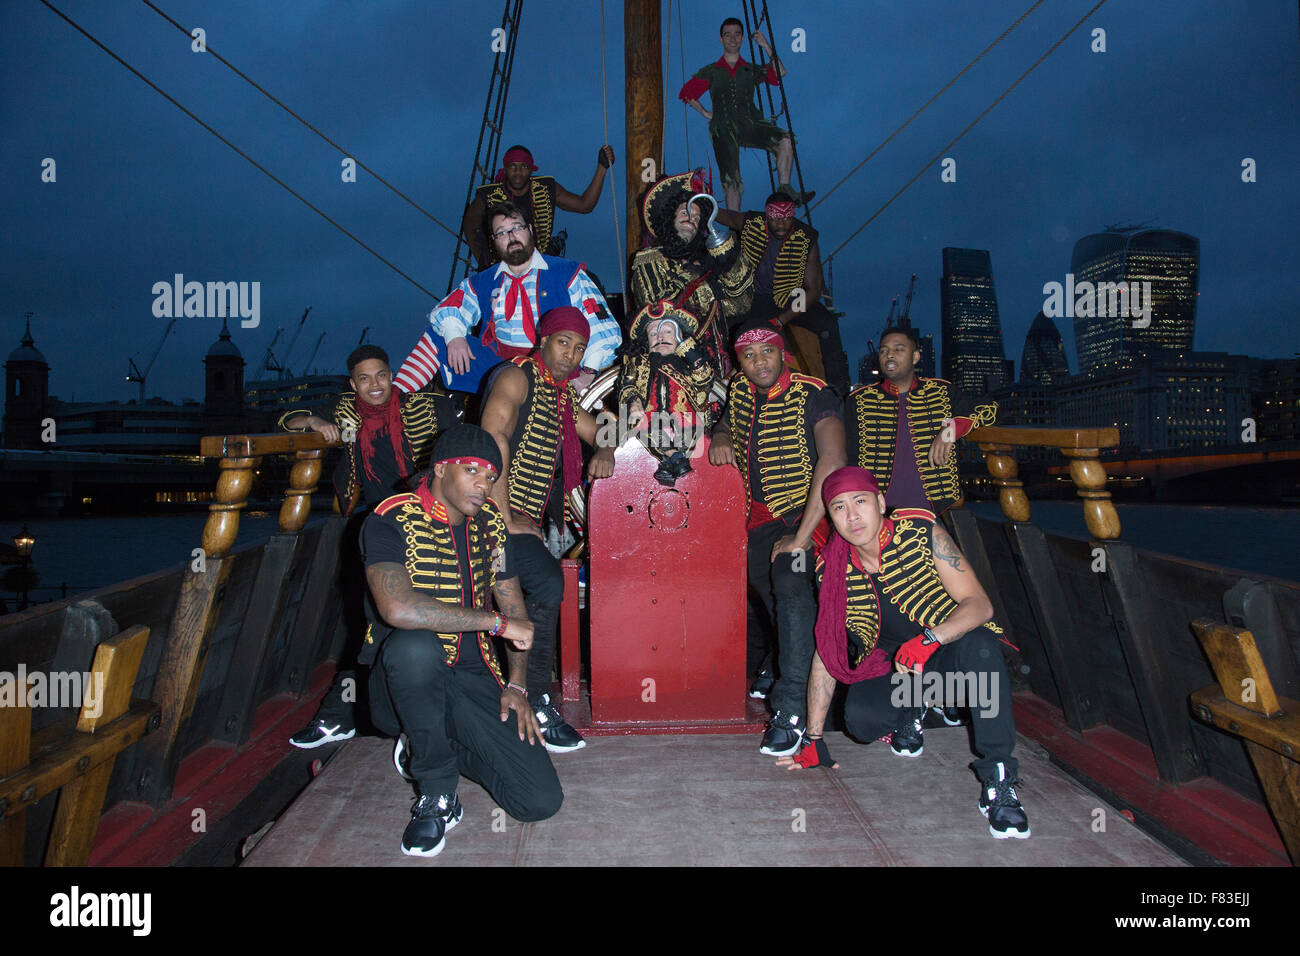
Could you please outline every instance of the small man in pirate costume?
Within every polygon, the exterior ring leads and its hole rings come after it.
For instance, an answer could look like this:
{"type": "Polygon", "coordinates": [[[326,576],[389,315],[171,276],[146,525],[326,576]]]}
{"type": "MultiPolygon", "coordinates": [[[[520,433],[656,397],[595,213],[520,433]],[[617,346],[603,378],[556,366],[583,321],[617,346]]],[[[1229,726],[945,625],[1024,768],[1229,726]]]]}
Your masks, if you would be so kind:
{"type": "Polygon", "coordinates": [[[744,26],[737,18],[729,18],[721,24],[720,39],[724,54],[719,60],[699,69],[679,92],[679,98],[707,119],[728,208],[740,210],[744,187],[739,166],[741,148],[758,148],[774,153],[780,181],[779,189],[797,204],[803,204],[815,197],[815,191],[800,194],[790,186],[793,160],[793,144],[789,133],[766,119],[755,104],[755,89],[761,82],[776,86],[787,72],[764,35],[757,30],[752,35],[770,61],[765,72],[741,58],[740,50],[744,37],[744,26]],[[706,91],[711,92],[713,111],[707,110],[698,102],[706,91]]]}
{"type": "Polygon", "coordinates": [[[754,269],[754,297],[745,321],[768,321],[776,328],[792,327],[786,337],[793,336],[808,373],[825,378],[840,397],[846,396],[851,387],[847,357],[843,351],[837,317],[820,302],[824,289],[817,230],[794,217],[795,204],[784,194],[778,191],[767,198],[763,212],[720,211],[717,220],[739,233],[743,254],[754,269]]]}
{"type": "MultiPolygon", "coordinates": [[[[584,748],[586,742],[563,718],[550,701],[556,627],[565,585],[559,563],[546,548],[542,525],[549,520],[556,528],[563,525],[570,492],[583,481],[581,441],[596,445],[597,419],[577,405],[577,394],[570,381],[581,366],[589,332],[587,318],[577,309],[563,305],[544,314],[538,327],[539,343],[535,353],[500,367],[489,382],[480,424],[496,441],[504,465],[490,492],[509,534],[530,620],[536,628],[534,645],[528,656],[526,684],[548,751],[563,752],[584,748]]],[[[586,471],[592,481],[613,474],[614,448],[598,448],[586,471]]]]}
{"type": "Polygon", "coordinates": [[[817,563],[820,590],[814,655],[807,690],[807,738],[799,752],[777,761],[786,768],[836,767],[821,733],[837,681],[849,684],[844,713],[846,731],[857,741],[872,741],[893,730],[892,750],[903,757],[922,753],[917,687],[924,676],[942,675],[963,696],[973,688],[979,700],[970,700],[975,750],[979,755],[972,765],[982,784],[978,807],[988,820],[990,834],[998,839],[1030,837],[1029,823],[1016,792],[1018,761],[1011,755],[1016,741],[1009,682],[999,642],[1002,630],[992,623],[993,606],[957,546],[929,510],[898,508],[885,517],[885,499],[870,471],[851,465],[828,475],[821,489],[831,527],[817,563]]]}
{"type": "Polygon", "coordinates": [[[920,358],[919,344],[912,329],[890,328],[881,335],[879,355],[882,376],[879,382],[854,388],[846,400],[849,461],[868,470],[882,483],[888,508],[919,507],[940,515],[961,498],[954,442],[974,428],[995,425],[997,406],[993,401],[974,402],[945,380],[920,378],[913,371],[920,358]]]}
{"type": "MultiPolygon", "coordinates": [[[[784,361],[781,333],[764,324],[743,327],[734,344],[740,370],[730,381],[725,413],[715,428],[708,458],[714,466],[733,465],[741,472],[748,498],[748,583],[764,617],[775,620],[778,673],[769,693],[773,714],[759,751],[778,756],[797,752],[803,734],[807,677],[814,647],[813,626],[816,603],[813,593],[811,549],[813,532],[825,513],[819,490],[826,475],[845,465],[844,433],[839,401],[822,380],[790,371],[784,361]]],[[[761,619],[750,622],[749,669],[765,679],[765,649],[758,641],[761,619]]]]}
{"type": "MultiPolygon", "coordinates": [[[[455,407],[449,397],[427,392],[404,394],[394,389],[388,354],[376,345],[361,345],[348,356],[347,367],[352,391],[342,393],[327,418],[307,410],[293,410],[280,417],[279,426],[290,431],[315,431],[329,441],[343,441],[345,452],[334,475],[335,492],[344,515],[350,519],[343,534],[341,579],[344,583],[345,615],[360,627],[364,619],[362,578],[357,541],[363,519],[376,504],[406,487],[408,479],[426,467],[437,434],[456,423],[455,407]]],[[[308,749],[353,737],[357,728],[352,705],[357,699],[356,672],[346,664],[355,652],[352,640],[344,648],[345,659],[310,726],[289,738],[294,747],[308,749]]]]}
{"type": "Polygon", "coordinates": [[[482,784],[501,808],[521,822],[544,820],[558,812],[563,793],[545,748],[537,746],[541,731],[523,690],[527,654],[535,633],[526,613],[512,548],[503,518],[488,495],[502,465],[495,441],[480,428],[462,423],[445,432],[434,447],[432,467],[418,476],[414,491],[385,499],[366,520],[360,539],[375,608],[363,658],[371,666],[370,695],[372,720],[384,734],[403,737],[395,757],[399,768],[417,787],[418,797],[400,843],[403,854],[429,857],[442,852],[445,835],[463,816],[457,785],[462,774],[482,784]],[[510,679],[503,677],[492,640],[504,638],[510,679]],[[489,591],[498,610],[487,607],[489,591]]]}
{"type": "Polygon", "coordinates": [[[479,187],[463,218],[462,231],[481,270],[487,268],[499,258],[484,226],[484,214],[493,204],[510,203],[519,208],[533,232],[537,248],[549,255],[561,255],[552,245],[556,209],[583,214],[591,213],[598,203],[607,173],[615,159],[613,148],[606,144],[599,149],[596,169],[590,184],[581,195],[572,194],[549,176],[533,176],[538,168],[530,151],[525,146],[515,145],[506,150],[500,169],[492,182],[479,187]]]}
{"type": "Polygon", "coordinates": [[[501,263],[467,278],[429,313],[429,326],[393,380],[404,391],[416,391],[432,380],[441,365],[435,335],[446,343],[446,362],[454,373],[465,375],[475,354],[465,337],[477,328],[482,344],[504,360],[528,355],[538,342],[537,323],[545,312],[565,304],[581,310],[590,322],[590,343],[583,360],[584,369],[575,383],[581,392],[597,372],[612,364],[623,336],[620,327],[611,316],[604,297],[579,262],[542,255],[537,251],[531,230],[521,210],[511,204],[493,205],[485,216],[501,263]]]}
{"type": "Polygon", "coordinates": [[[753,274],[735,235],[712,221],[718,209],[699,170],[663,178],[646,190],[641,206],[644,225],[651,245],[635,254],[629,278],[629,304],[634,315],[650,304],[669,303],[698,317],[700,327],[694,338],[720,378],[727,378],[732,368],[728,347],[731,329],[741,322],[751,305],[753,274]]]}
{"type": "Polygon", "coordinates": [[[633,320],[629,335],[630,346],[622,367],[617,391],[620,408],[627,409],[627,423],[650,452],[662,462],[654,475],[658,482],[669,487],[691,470],[689,460],[697,438],[711,428],[719,410],[711,392],[717,374],[695,342],[699,320],[687,310],[672,307],[669,302],[647,305],[633,320]]]}

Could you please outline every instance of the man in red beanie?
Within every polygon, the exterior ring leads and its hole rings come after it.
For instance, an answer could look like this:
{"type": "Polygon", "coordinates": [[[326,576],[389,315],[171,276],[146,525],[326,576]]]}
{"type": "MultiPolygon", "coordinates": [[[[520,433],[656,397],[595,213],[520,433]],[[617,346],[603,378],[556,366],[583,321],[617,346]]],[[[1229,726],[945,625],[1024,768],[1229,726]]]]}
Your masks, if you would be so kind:
{"type": "Polygon", "coordinates": [[[480,269],[488,268],[496,259],[494,247],[483,227],[485,211],[495,203],[512,203],[521,209],[527,223],[533,230],[537,248],[544,254],[562,256],[564,250],[551,247],[556,209],[583,214],[591,213],[598,203],[607,173],[615,158],[613,147],[604,144],[598,152],[598,162],[592,180],[580,196],[568,191],[549,176],[533,176],[538,169],[530,151],[522,145],[514,145],[505,152],[500,169],[492,182],[479,187],[463,218],[462,230],[480,269]]]}
{"type": "MultiPolygon", "coordinates": [[[[579,373],[589,334],[588,320],[579,309],[563,305],[544,314],[538,327],[539,344],[535,352],[502,365],[489,381],[480,424],[499,446],[504,464],[490,494],[505,519],[529,616],[536,627],[534,645],[528,656],[527,691],[541,727],[546,748],[554,753],[581,749],[586,743],[549,701],[556,627],[565,585],[559,563],[545,547],[542,526],[548,521],[562,528],[570,492],[582,484],[582,440],[595,447],[598,422],[591,414],[577,407],[577,394],[570,380],[579,373]]],[[[614,448],[598,448],[587,469],[589,479],[605,478],[613,473],[614,448]]]]}
{"type": "Polygon", "coordinates": [[[1001,629],[991,622],[993,606],[958,548],[931,512],[916,508],[897,509],[885,517],[885,500],[872,473],[852,465],[828,475],[821,490],[833,529],[818,559],[819,599],[815,651],[809,677],[807,740],[799,753],[777,762],[791,769],[834,766],[821,733],[837,680],[850,685],[845,704],[845,729],[855,740],[872,741],[893,729],[892,752],[908,757],[921,755],[920,714],[928,696],[971,707],[974,746],[979,756],[972,765],[982,783],[978,808],[988,818],[990,834],[998,839],[1030,837],[1029,824],[1016,792],[1018,762],[1011,755],[1016,743],[1009,682],[999,643],[1001,629]]]}

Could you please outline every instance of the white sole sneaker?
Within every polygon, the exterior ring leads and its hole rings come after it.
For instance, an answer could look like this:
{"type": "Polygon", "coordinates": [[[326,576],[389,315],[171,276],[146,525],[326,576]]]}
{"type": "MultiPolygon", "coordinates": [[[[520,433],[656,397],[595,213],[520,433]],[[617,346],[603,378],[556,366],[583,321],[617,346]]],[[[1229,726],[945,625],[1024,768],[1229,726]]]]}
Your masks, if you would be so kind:
{"type": "MultiPolygon", "coordinates": [[[[1031,837],[1031,832],[1028,828],[1023,831],[1016,830],[998,831],[990,824],[988,828],[990,835],[999,840],[1012,839],[1027,839],[1031,837]]],[[[988,815],[988,808],[980,806],[978,808],[983,816],[987,819],[988,815]]]]}
{"type": "Polygon", "coordinates": [[[401,846],[401,851],[404,855],[429,858],[438,855],[445,848],[445,835],[431,850],[424,850],[416,848],[409,848],[403,844],[401,846]]]}
{"type": "Polygon", "coordinates": [[[414,778],[403,766],[402,758],[406,749],[406,734],[401,734],[395,743],[393,753],[393,763],[399,775],[409,782],[414,782],[414,778]]]}
{"type": "Polygon", "coordinates": [[[580,741],[577,745],[564,747],[553,745],[546,740],[545,737],[542,737],[544,748],[551,753],[564,753],[573,752],[585,748],[587,744],[585,739],[580,741]]]}
{"type": "Polygon", "coordinates": [[[341,724],[333,728],[318,727],[321,733],[320,739],[304,743],[296,741],[291,737],[289,741],[292,746],[301,749],[314,749],[326,744],[350,739],[355,736],[355,728],[344,732],[340,732],[341,724]]]}

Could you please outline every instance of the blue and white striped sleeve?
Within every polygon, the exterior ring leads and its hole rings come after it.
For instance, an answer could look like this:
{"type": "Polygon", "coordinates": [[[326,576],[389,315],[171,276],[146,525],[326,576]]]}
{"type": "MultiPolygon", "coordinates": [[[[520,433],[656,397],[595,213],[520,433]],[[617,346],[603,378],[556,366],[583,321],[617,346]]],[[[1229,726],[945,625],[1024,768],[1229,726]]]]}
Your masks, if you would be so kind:
{"type": "Polygon", "coordinates": [[[429,323],[432,331],[447,341],[467,335],[471,329],[477,325],[481,317],[478,300],[467,277],[457,289],[439,303],[429,314],[429,323]]]}
{"type": "Polygon", "coordinates": [[[579,269],[568,289],[571,304],[582,311],[590,323],[591,331],[583,361],[584,367],[597,371],[602,370],[612,364],[617,350],[622,340],[622,331],[611,315],[607,304],[600,292],[583,269],[579,269]]]}

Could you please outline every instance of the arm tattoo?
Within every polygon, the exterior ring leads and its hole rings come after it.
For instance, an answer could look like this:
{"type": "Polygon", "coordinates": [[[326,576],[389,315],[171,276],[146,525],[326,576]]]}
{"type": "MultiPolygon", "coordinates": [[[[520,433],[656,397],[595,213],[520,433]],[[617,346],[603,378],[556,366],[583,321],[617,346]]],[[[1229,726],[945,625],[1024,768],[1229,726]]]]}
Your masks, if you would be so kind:
{"type": "Polygon", "coordinates": [[[518,576],[504,579],[499,579],[493,589],[494,596],[497,607],[507,618],[527,619],[527,613],[522,593],[520,589],[518,576]]]}
{"type": "Polygon", "coordinates": [[[936,520],[933,529],[933,552],[936,559],[944,561],[958,572],[964,572],[961,562],[962,554],[946,531],[936,520]]]}
{"type": "Polygon", "coordinates": [[[418,592],[412,587],[407,569],[397,563],[378,563],[367,568],[367,579],[376,603],[388,624],[412,630],[430,630],[443,633],[484,630],[491,627],[495,620],[490,612],[447,603],[418,592]],[[391,614],[400,618],[400,625],[389,618],[391,614]]]}
{"type": "Polygon", "coordinates": [[[820,668],[813,668],[809,677],[807,694],[808,698],[808,733],[821,734],[837,684],[837,680],[827,672],[824,665],[820,668]]]}

